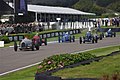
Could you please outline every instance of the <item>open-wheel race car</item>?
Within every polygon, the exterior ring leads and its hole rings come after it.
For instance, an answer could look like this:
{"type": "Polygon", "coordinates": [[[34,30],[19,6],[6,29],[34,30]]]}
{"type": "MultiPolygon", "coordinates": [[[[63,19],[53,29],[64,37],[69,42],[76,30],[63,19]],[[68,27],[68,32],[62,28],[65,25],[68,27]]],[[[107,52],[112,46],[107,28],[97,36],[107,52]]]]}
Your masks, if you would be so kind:
{"type": "Polygon", "coordinates": [[[19,45],[18,47],[16,40],[14,43],[14,49],[16,52],[19,47],[19,50],[23,50],[30,49],[33,51],[34,51],[36,47],[36,50],[39,50],[39,48],[42,44],[47,45],[47,39],[45,38],[46,39],[42,39],[38,36],[34,36],[32,40],[26,38],[20,41],[19,40],[19,45]]]}
{"type": "Polygon", "coordinates": [[[102,40],[104,37],[104,33],[99,34],[95,33],[97,34],[93,34],[95,35],[93,36],[99,40],[102,40]]]}
{"type": "Polygon", "coordinates": [[[114,31],[113,33],[111,29],[110,29],[105,33],[105,37],[114,37],[112,36],[116,37],[116,33],[114,31]]]}
{"type": "Polygon", "coordinates": [[[88,42],[95,43],[99,42],[98,41],[98,36],[94,36],[90,33],[87,33],[86,36],[81,37],[79,38],[79,42],[80,44],[88,42]]]}
{"type": "Polygon", "coordinates": [[[59,43],[62,42],[75,42],[75,36],[71,36],[70,34],[67,33],[63,34],[63,35],[58,37],[58,41],[59,43]]]}
{"type": "Polygon", "coordinates": [[[38,40],[40,46],[45,45],[47,45],[47,38],[41,38],[41,37],[36,35],[36,36],[33,37],[33,40],[36,41],[38,40]]]}
{"type": "Polygon", "coordinates": [[[25,39],[19,42],[19,46],[18,47],[16,40],[14,43],[14,50],[17,51],[19,47],[19,50],[24,50],[31,49],[33,52],[36,47],[36,50],[40,50],[39,49],[40,44],[39,46],[39,40],[34,41],[34,40],[25,39]]]}

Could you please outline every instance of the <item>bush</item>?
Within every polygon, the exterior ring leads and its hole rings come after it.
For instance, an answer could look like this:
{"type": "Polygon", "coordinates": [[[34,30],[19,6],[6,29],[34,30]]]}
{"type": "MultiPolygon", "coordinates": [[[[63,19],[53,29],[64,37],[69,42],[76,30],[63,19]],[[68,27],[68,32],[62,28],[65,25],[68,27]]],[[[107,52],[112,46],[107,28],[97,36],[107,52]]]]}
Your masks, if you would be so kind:
{"type": "Polygon", "coordinates": [[[1,38],[0,36],[0,40],[3,41],[5,42],[3,43],[10,43],[10,41],[8,37],[6,36],[2,36],[1,38]]]}
{"type": "Polygon", "coordinates": [[[48,58],[43,60],[43,62],[39,64],[37,72],[39,73],[42,72],[52,70],[58,68],[62,68],[62,67],[71,65],[85,60],[91,59],[97,56],[93,55],[92,55],[88,53],[80,53],[78,54],[66,54],[54,55],[50,57],[48,57],[48,58]]]}

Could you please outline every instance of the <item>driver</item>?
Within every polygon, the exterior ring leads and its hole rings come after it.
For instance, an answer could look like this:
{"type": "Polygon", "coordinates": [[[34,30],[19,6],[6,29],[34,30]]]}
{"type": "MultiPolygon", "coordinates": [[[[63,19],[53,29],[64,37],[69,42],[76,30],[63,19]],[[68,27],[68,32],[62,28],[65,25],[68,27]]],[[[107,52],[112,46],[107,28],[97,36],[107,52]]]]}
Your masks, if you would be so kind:
{"type": "Polygon", "coordinates": [[[40,37],[38,33],[36,33],[36,34],[33,38],[34,42],[38,41],[39,42],[40,41],[40,37]]]}
{"type": "Polygon", "coordinates": [[[39,39],[40,39],[39,34],[37,32],[36,35],[32,38],[36,40],[39,39]]]}
{"type": "Polygon", "coordinates": [[[110,28],[107,32],[108,34],[112,34],[112,30],[110,28]]]}
{"type": "Polygon", "coordinates": [[[21,42],[30,43],[32,42],[29,38],[28,40],[28,36],[24,36],[26,37],[20,42],[23,43],[21,42]]]}
{"type": "Polygon", "coordinates": [[[90,30],[86,33],[86,37],[89,39],[91,39],[91,31],[90,30]]]}

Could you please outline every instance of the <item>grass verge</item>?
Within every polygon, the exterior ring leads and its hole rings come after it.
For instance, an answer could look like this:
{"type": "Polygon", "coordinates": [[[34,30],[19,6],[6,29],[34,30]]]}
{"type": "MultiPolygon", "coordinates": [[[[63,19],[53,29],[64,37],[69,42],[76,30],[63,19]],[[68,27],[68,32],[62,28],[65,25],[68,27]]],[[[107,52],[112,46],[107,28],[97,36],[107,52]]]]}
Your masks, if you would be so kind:
{"type": "Polygon", "coordinates": [[[0,76],[0,80],[34,80],[34,77],[37,70],[37,65],[29,68],[28,68],[18,71],[8,74],[4,75],[5,76],[0,76]]]}

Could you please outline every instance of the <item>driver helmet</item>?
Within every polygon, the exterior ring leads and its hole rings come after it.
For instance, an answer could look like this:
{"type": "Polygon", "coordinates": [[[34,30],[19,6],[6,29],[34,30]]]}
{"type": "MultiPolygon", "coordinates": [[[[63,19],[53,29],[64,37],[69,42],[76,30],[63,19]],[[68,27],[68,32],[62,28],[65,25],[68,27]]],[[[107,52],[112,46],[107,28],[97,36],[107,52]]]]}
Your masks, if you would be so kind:
{"type": "Polygon", "coordinates": [[[35,36],[38,36],[39,34],[37,32],[35,36]]]}

